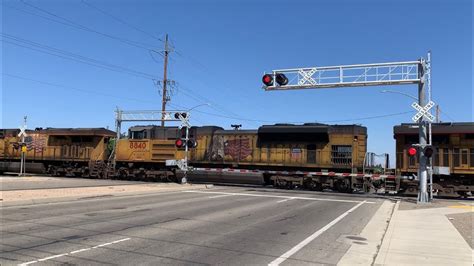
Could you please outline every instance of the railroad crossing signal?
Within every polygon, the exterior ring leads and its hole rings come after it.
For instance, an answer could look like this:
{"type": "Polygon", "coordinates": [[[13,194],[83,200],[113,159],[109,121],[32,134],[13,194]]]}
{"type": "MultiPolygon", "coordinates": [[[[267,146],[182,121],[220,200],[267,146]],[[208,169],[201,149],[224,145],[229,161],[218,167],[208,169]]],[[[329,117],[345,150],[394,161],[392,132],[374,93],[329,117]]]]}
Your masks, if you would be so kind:
{"type": "Polygon", "coordinates": [[[431,122],[433,122],[435,118],[434,117],[430,112],[429,114],[430,109],[436,104],[432,101],[428,102],[424,107],[421,107],[418,103],[414,102],[412,105],[413,108],[418,111],[412,118],[413,121],[416,122],[422,117],[424,117],[431,122]]]}
{"type": "Polygon", "coordinates": [[[282,73],[277,73],[273,74],[266,74],[262,77],[262,81],[265,85],[266,86],[273,86],[274,84],[274,76],[276,82],[279,86],[283,86],[287,85],[289,81],[286,75],[282,73]]]}
{"type": "MultiPolygon", "coordinates": [[[[423,130],[419,130],[419,146],[424,147],[427,143],[427,124],[422,117],[429,121],[433,121],[434,117],[428,111],[435,105],[431,101],[425,106],[426,90],[431,91],[431,52],[428,52],[427,59],[421,58],[416,61],[397,62],[366,64],[330,66],[303,68],[282,69],[274,70],[270,73],[264,75],[262,80],[264,84],[263,89],[268,91],[277,90],[314,89],[365,86],[393,85],[418,84],[418,99],[423,107],[416,103],[412,105],[418,112],[413,118],[414,122],[419,123],[419,127],[423,130]],[[276,75],[281,73],[288,77],[288,83],[284,85],[272,83],[276,79],[276,75]]],[[[427,178],[428,172],[426,156],[421,153],[418,171],[420,179],[420,186],[417,203],[425,203],[429,202],[427,190],[427,178]]]]}

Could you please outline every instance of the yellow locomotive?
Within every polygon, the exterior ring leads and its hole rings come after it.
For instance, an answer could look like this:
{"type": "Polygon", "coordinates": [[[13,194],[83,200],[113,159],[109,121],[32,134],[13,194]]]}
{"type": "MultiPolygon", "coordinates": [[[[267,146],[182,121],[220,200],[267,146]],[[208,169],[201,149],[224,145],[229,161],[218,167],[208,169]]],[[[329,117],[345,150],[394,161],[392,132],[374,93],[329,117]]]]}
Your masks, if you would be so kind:
{"type": "Polygon", "coordinates": [[[80,176],[103,176],[105,166],[110,154],[110,140],[115,134],[114,132],[103,128],[38,128],[34,130],[26,130],[26,136],[23,144],[21,139],[18,135],[20,131],[19,129],[0,129],[0,155],[2,159],[0,166],[0,172],[18,172],[20,167],[19,162],[23,145],[26,149],[25,156],[27,164],[27,172],[35,172],[42,173],[47,172],[53,175],[80,176]]]}
{"type": "MultiPolygon", "coordinates": [[[[197,141],[197,147],[190,149],[188,157],[190,165],[196,168],[227,168],[253,170],[260,170],[262,183],[273,184],[279,186],[308,186],[312,188],[321,189],[328,186],[337,186],[339,190],[347,191],[354,187],[358,177],[353,178],[348,175],[334,176],[322,175],[309,177],[299,173],[284,175],[278,174],[277,171],[285,170],[308,172],[309,171],[324,173],[356,173],[362,171],[367,145],[367,131],[365,127],[354,125],[328,125],[315,123],[302,125],[280,124],[263,126],[256,130],[225,130],[216,126],[193,127],[189,130],[190,138],[197,141]],[[271,171],[276,171],[273,175],[271,171]]],[[[118,140],[115,153],[116,167],[121,178],[149,179],[168,179],[172,176],[176,177],[177,173],[174,169],[163,170],[167,160],[178,160],[184,158],[184,149],[176,147],[175,143],[184,137],[183,132],[176,127],[137,126],[129,128],[129,138],[118,140]]]]}

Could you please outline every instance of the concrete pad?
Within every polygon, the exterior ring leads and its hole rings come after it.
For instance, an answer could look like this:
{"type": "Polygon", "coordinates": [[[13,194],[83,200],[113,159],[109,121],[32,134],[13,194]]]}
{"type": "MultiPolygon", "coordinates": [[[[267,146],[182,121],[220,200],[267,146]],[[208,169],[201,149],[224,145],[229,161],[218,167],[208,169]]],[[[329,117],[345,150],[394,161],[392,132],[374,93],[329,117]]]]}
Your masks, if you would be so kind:
{"type": "Polygon", "coordinates": [[[443,208],[434,208],[407,210],[400,210],[397,208],[393,216],[379,252],[375,261],[375,265],[472,265],[473,259],[472,254],[472,250],[446,216],[446,214],[466,212],[466,209],[445,207],[443,208]]]}
{"type": "MultiPolygon", "coordinates": [[[[386,231],[395,206],[393,202],[385,200],[373,217],[359,235],[359,236],[362,241],[351,241],[353,242],[350,248],[337,264],[339,265],[372,265],[373,262],[376,256],[384,235],[386,231]]],[[[355,236],[354,239],[358,239],[355,236]]]]}

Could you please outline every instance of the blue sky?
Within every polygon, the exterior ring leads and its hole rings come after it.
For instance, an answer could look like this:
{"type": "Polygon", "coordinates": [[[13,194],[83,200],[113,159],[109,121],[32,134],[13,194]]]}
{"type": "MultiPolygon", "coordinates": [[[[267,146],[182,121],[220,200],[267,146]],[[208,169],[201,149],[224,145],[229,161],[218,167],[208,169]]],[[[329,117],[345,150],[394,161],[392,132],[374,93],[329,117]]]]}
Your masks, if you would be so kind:
{"type": "Polygon", "coordinates": [[[432,49],[433,85],[433,100],[441,106],[443,121],[473,121],[472,64],[472,43],[473,9],[471,0],[421,1],[396,0],[392,1],[220,1],[83,0],[123,21],[127,25],[78,0],[61,1],[57,0],[3,0],[2,5],[2,61],[1,128],[16,127],[21,124],[23,115],[28,115],[28,127],[114,127],[114,111],[117,106],[126,110],[161,109],[161,97],[151,78],[161,79],[163,75],[161,56],[148,50],[163,50],[163,43],[158,40],[168,33],[175,48],[170,65],[170,78],[177,82],[171,102],[175,106],[192,107],[206,102],[212,105],[197,108],[192,115],[194,125],[219,125],[229,129],[230,124],[240,123],[245,128],[255,128],[267,121],[293,122],[336,121],[340,124],[356,123],[369,127],[369,149],[378,153],[394,151],[393,125],[411,121],[412,113],[376,119],[358,120],[362,118],[410,111],[412,100],[400,95],[379,93],[383,89],[397,90],[416,95],[417,85],[268,92],[261,89],[261,73],[274,69],[285,68],[417,60],[432,49]],[[64,51],[121,67],[134,72],[112,71],[17,46],[30,41],[64,51]],[[74,22],[74,27],[65,25],[74,22]]]}

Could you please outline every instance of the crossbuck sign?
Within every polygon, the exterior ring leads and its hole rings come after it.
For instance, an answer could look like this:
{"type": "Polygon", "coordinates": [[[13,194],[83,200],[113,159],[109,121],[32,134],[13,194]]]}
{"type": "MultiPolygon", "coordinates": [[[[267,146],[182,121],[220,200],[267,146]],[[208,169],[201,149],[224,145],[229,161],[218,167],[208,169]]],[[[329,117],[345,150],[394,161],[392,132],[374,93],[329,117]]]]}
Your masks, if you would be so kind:
{"type": "Polygon", "coordinates": [[[434,116],[428,111],[436,104],[432,101],[431,100],[428,104],[423,107],[421,107],[418,103],[414,102],[412,105],[413,108],[418,111],[412,118],[413,121],[416,122],[422,117],[424,117],[431,122],[435,121],[434,120],[434,116]]]}
{"type": "Polygon", "coordinates": [[[25,131],[26,130],[26,126],[24,125],[25,126],[21,126],[19,127],[20,131],[18,135],[18,137],[27,137],[27,135],[25,131]]]}

